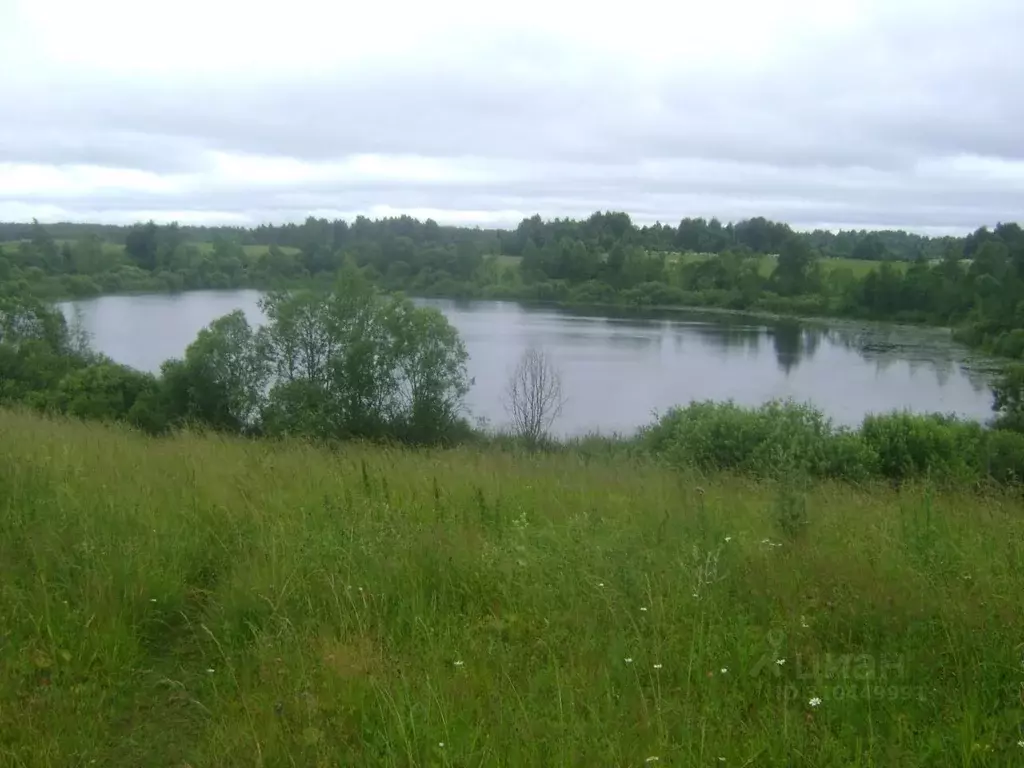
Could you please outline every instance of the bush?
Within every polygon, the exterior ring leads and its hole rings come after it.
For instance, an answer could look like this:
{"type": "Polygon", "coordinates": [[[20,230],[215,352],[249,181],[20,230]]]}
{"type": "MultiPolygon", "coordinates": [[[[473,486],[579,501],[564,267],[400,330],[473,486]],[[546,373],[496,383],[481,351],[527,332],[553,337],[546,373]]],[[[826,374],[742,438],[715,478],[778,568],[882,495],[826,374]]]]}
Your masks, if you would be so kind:
{"type": "Polygon", "coordinates": [[[149,374],[110,362],[100,362],[68,373],[60,382],[55,393],[55,405],[61,411],[71,416],[84,419],[121,421],[126,419],[140,396],[156,388],[156,379],[149,374]]]}
{"type": "Polygon", "coordinates": [[[641,446],[675,466],[695,467],[702,470],[733,470],[780,478],[791,478],[799,474],[859,482],[881,477],[897,480],[924,477],[972,483],[989,477],[1003,483],[1024,481],[1024,434],[987,429],[976,423],[945,416],[898,413],[867,416],[859,430],[836,428],[815,408],[788,402],[772,402],[757,408],[745,408],[729,403],[700,402],[673,409],[655,423],[641,431],[641,446]]]}
{"type": "Polygon", "coordinates": [[[822,468],[824,476],[837,479],[844,479],[857,482],[866,481],[879,474],[879,457],[876,451],[864,441],[857,432],[844,429],[839,429],[825,443],[825,456],[822,468]]]}
{"type": "Polygon", "coordinates": [[[864,443],[878,455],[880,473],[890,479],[904,479],[916,476],[977,477],[979,468],[977,463],[983,432],[980,425],[938,415],[922,416],[902,412],[882,415],[870,415],[865,418],[860,433],[864,443]]]}
{"type": "MultiPolygon", "coordinates": [[[[673,409],[654,425],[644,430],[643,439],[650,450],[677,465],[693,466],[705,470],[737,470],[772,476],[795,470],[815,475],[827,475],[839,471],[837,463],[859,454],[848,445],[848,439],[834,448],[829,446],[836,434],[829,420],[819,411],[809,406],[788,402],[773,401],[754,410],[729,403],[701,402],[673,409]]],[[[855,475],[866,474],[867,468],[852,468],[847,471],[855,475]]]]}
{"type": "Polygon", "coordinates": [[[985,442],[984,465],[985,474],[998,482],[1009,483],[1018,483],[1024,481],[1024,434],[1002,430],[992,430],[987,433],[987,438],[985,442]]]}

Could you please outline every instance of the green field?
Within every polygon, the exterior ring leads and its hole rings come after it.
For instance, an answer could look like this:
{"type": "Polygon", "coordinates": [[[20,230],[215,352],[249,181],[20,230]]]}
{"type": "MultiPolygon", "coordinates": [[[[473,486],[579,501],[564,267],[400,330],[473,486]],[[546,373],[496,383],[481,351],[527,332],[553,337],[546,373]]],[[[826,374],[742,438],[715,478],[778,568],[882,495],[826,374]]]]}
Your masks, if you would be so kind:
{"type": "MultiPolygon", "coordinates": [[[[847,258],[823,258],[820,262],[826,273],[842,269],[849,269],[856,278],[862,278],[871,271],[880,267],[881,262],[847,258]]],[[[715,254],[701,254],[688,252],[686,253],[673,253],[668,256],[670,261],[680,261],[693,262],[716,258],[715,254]]],[[[760,257],[760,274],[765,277],[770,276],[776,265],[775,257],[765,255],[760,257]]],[[[901,271],[906,271],[909,267],[909,263],[902,261],[891,261],[892,266],[901,271]]]]}
{"type": "Polygon", "coordinates": [[[186,435],[159,441],[111,428],[0,411],[0,765],[7,766],[736,766],[1011,766],[1023,761],[1024,505],[1017,496],[821,483],[800,490],[728,475],[696,477],[624,457],[588,458],[569,452],[534,457],[487,450],[414,451],[350,445],[333,454],[305,446],[186,435]],[[810,523],[797,532],[789,522],[798,506],[810,523]]]}

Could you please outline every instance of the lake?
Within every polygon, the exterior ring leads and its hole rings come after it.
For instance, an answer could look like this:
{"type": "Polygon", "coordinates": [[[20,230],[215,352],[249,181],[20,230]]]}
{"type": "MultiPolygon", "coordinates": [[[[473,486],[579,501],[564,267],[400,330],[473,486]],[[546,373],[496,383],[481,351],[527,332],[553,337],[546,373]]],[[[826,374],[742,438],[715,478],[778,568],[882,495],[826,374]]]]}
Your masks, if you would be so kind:
{"type": "MultiPolygon", "coordinates": [[[[956,414],[980,420],[991,417],[991,394],[986,374],[969,366],[966,350],[950,341],[948,331],[835,322],[826,324],[768,320],[728,314],[687,311],[644,314],[599,314],[488,301],[416,300],[441,309],[462,336],[470,355],[469,372],[475,382],[466,401],[471,415],[499,426],[507,420],[502,401],[508,376],[523,351],[533,345],[543,348],[560,368],[566,404],[554,430],[566,436],[591,431],[628,433],[652,420],[652,414],[692,400],[713,399],[756,405],[775,398],[814,403],[840,424],[857,425],[865,414],[899,409],[956,414]]],[[[163,360],[180,355],[212,319],[241,308],[253,324],[262,322],[257,291],[233,291],[200,291],[169,295],[109,296],[60,304],[69,319],[76,315],[91,336],[94,348],[121,363],[156,373],[163,360]]]]}

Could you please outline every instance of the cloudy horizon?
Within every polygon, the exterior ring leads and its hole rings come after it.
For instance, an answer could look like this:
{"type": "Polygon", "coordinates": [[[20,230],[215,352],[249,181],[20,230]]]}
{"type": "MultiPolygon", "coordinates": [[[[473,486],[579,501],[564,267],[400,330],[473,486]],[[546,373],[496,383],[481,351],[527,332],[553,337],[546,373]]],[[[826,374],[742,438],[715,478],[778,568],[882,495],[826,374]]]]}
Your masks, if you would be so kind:
{"type": "Polygon", "coordinates": [[[526,1],[507,8],[447,0],[427,7],[404,0],[354,7],[299,0],[261,10],[230,0],[143,4],[120,0],[0,0],[0,221],[83,221],[122,224],[145,220],[250,226],[323,217],[411,215],[444,223],[508,227],[531,215],[585,217],[597,210],[626,210],[640,225],[702,215],[729,222],[760,215],[804,229],[900,228],[932,234],[956,234],[1020,218],[1024,205],[1024,56],[1017,42],[1024,27],[1024,5],[1014,0],[843,0],[831,3],[783,0],[771,7],[748,0],[671,4],[642,0],[604,12],[587,3],[526,1]]]}

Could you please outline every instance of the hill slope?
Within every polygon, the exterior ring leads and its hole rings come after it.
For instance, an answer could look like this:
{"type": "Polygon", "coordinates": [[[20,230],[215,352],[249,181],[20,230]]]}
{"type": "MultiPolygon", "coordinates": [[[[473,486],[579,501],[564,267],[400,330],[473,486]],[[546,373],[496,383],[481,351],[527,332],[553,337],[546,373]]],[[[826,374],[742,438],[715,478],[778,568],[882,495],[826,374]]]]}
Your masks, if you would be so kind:
{"type": "Polygon", "coordinates": [[[119,429],[0,413],[0,765],[250,766],[255,765],[640,765],[653,756],[663,765],[1006,765],[1024,757],[1021,645],[1024,634],[1024,517],[1019,499],[820,484],[797,490],[726,476],[696,479],[647,464],[560,456],[524,457],[467,450],[424,452],[353,446],[333,455],[307,446],[192,436],[155,441],[119,429]]]}

